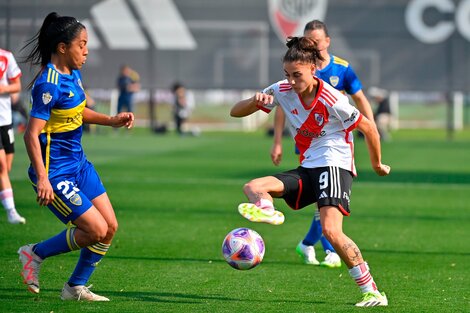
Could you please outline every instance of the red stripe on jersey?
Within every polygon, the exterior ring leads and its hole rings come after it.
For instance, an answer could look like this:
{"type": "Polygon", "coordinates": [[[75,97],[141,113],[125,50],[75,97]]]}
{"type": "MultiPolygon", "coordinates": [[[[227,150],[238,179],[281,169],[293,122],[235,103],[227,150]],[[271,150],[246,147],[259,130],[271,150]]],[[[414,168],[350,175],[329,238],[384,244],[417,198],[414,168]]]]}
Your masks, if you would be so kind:
{"type": "Polygon", "coordinates": [[[9,80],[14,80],[22,76],[22,75],[21,71],[17,76],[9,78],[9,80]]]}
{"type": "Polygon", "coordinates": [[[269,113],[272,111],[267,108],[263,106],[257,105],[256,106],[256,107],[264,112],[269,113]]]}
{"type": "Polygon", "coordinates": [[[286,92],[292,90],[292,86],[290,84],[286,83],[281,83],[279,86],[279,91],[282,92],[286,92]]]}
{"type": "Polygon", "coordinates": [[[336,98],[332,97],[330,94],[326,93],[326,90],[325,88],[324,90],[325,92],[322,92],[321,96],[323,100],[324,99],[331,107],[336,103],[336,98]]]}
{"type": "Polygon", "coordinates": [[[321,133],[323,127],[327,124],[328,120],[329,114],[323,102],[319,101],[320,96],[324,90],[323,81],[315,77],[313,78],[318,82],[317,93],[315,98],[309,107],[303,101],[299,94],[298,97],[305,110],[310,110],[309,114],[303,124],[299,127],[297,135],[294,138],[295,141],[300,153],[300,164],[305,159],[304,154],[311,144],[312,140],[321,133]],[[321,114],[323,117],[323,123],[320,125],[317,124],[315,117],[316,114],[321,114]]]}
{"type": "Polygon", "coordinates": [[[345,131],[350,132],[355,129],[360,122],[362,120],[363,116],[361,113],[357,121],[349,127],[349,128],[345,131]]]}
{"type": "Polygon", "coordinates": [[[345,142],[349,145],[351,153],[351,165],[350,170],[355,178],[357,175],[357,174],[354,168],[354,143],[350,141],[349,140],[350,136],[350,132],[349,131],[345,131],[345,142]]]}
{"type": "Polygon", "coordinates": [[[328,95],[330,99],[334,100],[332,101],[335,102],[337,101],[337,99],[331,92],[331,91],[325,88],[324,91],[324,93],[328,95]]]}

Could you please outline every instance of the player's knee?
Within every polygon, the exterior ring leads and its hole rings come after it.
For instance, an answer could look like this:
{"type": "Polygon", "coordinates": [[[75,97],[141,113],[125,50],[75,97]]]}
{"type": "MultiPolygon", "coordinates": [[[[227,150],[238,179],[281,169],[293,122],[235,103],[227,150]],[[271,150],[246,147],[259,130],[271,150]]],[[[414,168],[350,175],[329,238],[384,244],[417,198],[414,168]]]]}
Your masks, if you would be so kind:
{"type": "Polygon", "coordinates": [[[108,229],[107,224],[97,224],[92,228],[88,234],[91,241],[95,243],[100,242],[104,239],[106,238],[108,229]]]}
{"type": "Polygon", "coordinates": [[[105,236],[108,238],[112,238],[115,234],[117,232],[118,226],[118,222],[116,221],[112,221],[114,222],[108,223],[107,235],[105,236]]]}
{"type": "Polygon", "coordinates": [[[257,184],[255,180],[253,180],[247,183],[243,186],[243,190],[245,194],[256,193],[254,192],[260,191],[260,186],[257,184]]]}
{"type": "Polygon", "coordinates": [[[322,230],[323,232],[323,234],[328,241],[333,244],[333,243],[337,242],[340,237],[341,237],[342,233],[341,229],[340,229],[334,225],[330,225],[326,224],[327,225],[324,225],[322,230]]]}

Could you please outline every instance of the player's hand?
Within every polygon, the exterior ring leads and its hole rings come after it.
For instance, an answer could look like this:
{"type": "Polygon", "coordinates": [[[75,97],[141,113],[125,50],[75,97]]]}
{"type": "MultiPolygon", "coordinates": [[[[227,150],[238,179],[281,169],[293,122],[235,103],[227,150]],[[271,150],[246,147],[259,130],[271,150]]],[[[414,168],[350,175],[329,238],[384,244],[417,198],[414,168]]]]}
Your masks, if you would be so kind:
{"type": "Polygon", "coordinates": [[[47,178],[43,179],[38,179],[36,187],[37,189],[37,201],[39,205],[44,206],[48,205],[53,202],[54,198],[54,194],[52,186],[47,178]]]}
{"type": "Polygon", "coordinates": [[[387,176],[390,172],[391,169],[390,166],[384,164],[380,164],[380,166],[376,167],[374,167],[375,172],[380,176],[387,176]]]}
{"type": "Polygon", "coordinates": [[[134,121],[134,116],[132,112],[122,112],[113,117],[112,118],[111,126],[116,127],[123,127],[123,126],[129,129],[133,127],[134,121]]]}
{"type": "Polygon", "coordinates": [[[262,107],[272,103],[274,98],[272,95],[270,95],[263,93],[258,92],[253,96],[252,100],[255,104],[257,106],[262,107]]]}
{"type": "Polygon", "coordinates": [[[275,166],[277,166],[281,163],[282,159],[282,146],[278,144],[274,144],[271,150],[271,153],[270,153],[272,161],[275,166]]]}

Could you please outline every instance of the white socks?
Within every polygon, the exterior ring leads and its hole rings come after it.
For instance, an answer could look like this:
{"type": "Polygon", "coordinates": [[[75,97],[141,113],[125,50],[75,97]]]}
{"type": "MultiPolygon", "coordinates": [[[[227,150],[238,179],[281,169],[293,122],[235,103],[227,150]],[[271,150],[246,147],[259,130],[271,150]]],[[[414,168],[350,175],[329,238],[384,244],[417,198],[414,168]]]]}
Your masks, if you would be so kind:
{"type": "Polygon", "coordinates": [[[13,191],[10,187],[9,189],[6,189],[0,192],[0,199],[2,203],[2,204],[7,211],[11,210],[15,210],[15,206],[14,202],[13,191]]]}
{"type": "Polygon", "coordinates": [[[355,281],[361,290],[362,293],[371,292],[375,293],[379,293],[379,292],[372,276],[370,273],[368,265],[366,262],[364,262],[350,269],[349,268],[349,272],[352,277],[355,281]]]}

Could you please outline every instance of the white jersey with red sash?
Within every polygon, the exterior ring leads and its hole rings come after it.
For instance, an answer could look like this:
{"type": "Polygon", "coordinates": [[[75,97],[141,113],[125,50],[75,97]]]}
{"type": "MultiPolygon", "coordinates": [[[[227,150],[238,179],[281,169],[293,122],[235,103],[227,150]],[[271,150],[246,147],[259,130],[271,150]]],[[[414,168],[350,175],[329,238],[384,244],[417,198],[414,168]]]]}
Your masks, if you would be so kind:
{"type": "Polygon", "coordinates": [[[318,83],[317,93],[312,103],[304,103],[299,95],[295,93],[287,80],[280,81],[264,89],[263,93],[274,95],[273,103],[259,108],[268,113],[272,111],[275,106],[279,105],[285,113],[288,127],[300,152],[300,163],[302,167],[311,168],[330,166],[336,166],[352,172],[356,176],[354,160],[353,136],[351,132],[357,125],[362,117],[361,113],[353,106],[349,102],[347,97],[330,85],[315,77],[318,83]]]}

